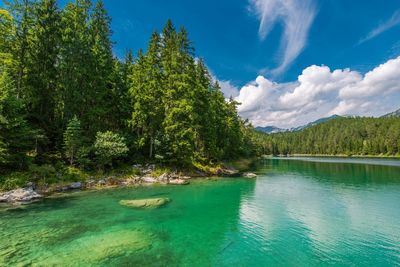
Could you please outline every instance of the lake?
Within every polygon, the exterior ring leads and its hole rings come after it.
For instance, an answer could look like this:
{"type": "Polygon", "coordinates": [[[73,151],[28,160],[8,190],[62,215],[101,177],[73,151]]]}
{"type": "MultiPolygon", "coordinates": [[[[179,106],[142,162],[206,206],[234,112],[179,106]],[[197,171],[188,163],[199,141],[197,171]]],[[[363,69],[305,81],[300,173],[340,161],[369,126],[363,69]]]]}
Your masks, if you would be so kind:
{"type": "Polygon", "coordinates": [[[113,266],[335,266],[400,266],[400,161],[395,160],[315,158],[272,158],[256,162],[252,168],[258,175],[257,179],[227,178],[193,181],[189,186],[154,186],[73,193],[65,197],[44,200],[21,208],[0,210],[0,266],[24,265],[113,266]],[[168,205],[157,209],[136,210],[119,205],[119,200],[167,196],[172,200],[168,205]]]}

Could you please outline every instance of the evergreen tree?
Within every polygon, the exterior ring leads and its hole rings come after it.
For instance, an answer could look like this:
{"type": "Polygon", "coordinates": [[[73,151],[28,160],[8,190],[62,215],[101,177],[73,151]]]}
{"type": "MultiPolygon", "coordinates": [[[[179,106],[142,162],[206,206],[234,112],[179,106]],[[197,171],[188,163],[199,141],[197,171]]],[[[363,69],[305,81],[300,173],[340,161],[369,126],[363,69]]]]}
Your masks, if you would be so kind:
{"type": "Polygon", "coordinates": [[[112,121],[113,117],[111,114],[112,106],[117,104],[109,101],[109,96],[112,89],[112,77],[114,69],[114,62],[112,52],[111,31],[110,27],[111,19],[105,10],[103,0],[98,0],[92,13],[89,24],[90,30],[90,41],[91,55],[93,59],[92,71],[90,79],[91,83],[88,89],[87,102],[86,122],[91,122],[88,126],[89,136],[99,131],[112,127],[112,121]]]}
{"type": "Polygon", "coordinates": [[[130,121],[131,125],[136,129],[138,136],[138,144],[139,148],[143,147],[147,148],[149,158],[153,158],[154,149],[156,138],[160,136],[161,132],[161,124],[163,120],[164,111],[162,103],[162,77],[159,54],[160,52],[159,34],[153,32],[147,52],[145,55],[139,54],[138,57],[137,63],[133,68],[133,72],[131,78],[131,83],[130,94],[133,100],[133,108],[132,117],[130,121]]]}
{"type": "Polygon", "coordinates": [[[82,145],[82,140],[81,125],[79,120],[75,115],[69,122],[66,129],[64,133],[64,142],[65,154],[68,159],[71,166],[73,165],[79,150],[82,145]]]}
{"type": "Polygon", "coordinates": [[[90,0],[78,0],[73,3],[68,3],[62,13],[62,45],[60,51],[60,82],[62,93],[62,99],[61,103],[62,111],[62,119],[65,125],[75,114],[80,118],[83,126],[82,130],[87,134],[92,132],[88,128],[91,122],[87,115],[88,109],[92,107],[91,102],[92,95],[96,92],[92,85],[93,69],[93,58],[91,48],[90,35],[90,31],[88,23],[91,4],[90,0]]]}
{"type": "Polygon", "coordinates": [[[161,42],[162,47],[161,54],[161,62],[163,70],[163,82],[164,96],[163,100],[165,111],[165,117],[162,125],[164,130],[163,146],[165,150],[165,157],[170,160],[182,163],[192,162],[195,148],[194,109],[194,93],[192,90],[195,84],[195,71],[193,55],[193,49],[187,37],[187,33],[183,28],[178,34],[171,21],[168,21],[163,30],[161,42]]]}
{"type": "Polygon", "coordinates": [[[58,121],[60,109],[59,103],[61,98],[58,81],[59,79],[58,59],[61,36],[61,17],[58,9],[56,0],[42,0],[34,5],[33,9],[34,19],[31,37],[31,46],[27,53],[30,59],[26,73],[27,78],[26,93],[26,100],[28,111],[28,119],[34,127],[42,130],[50,142],[50,148],[39,147],[39,151],[45,151],[53,148],[60,139],[62,124],[58,121]]]}

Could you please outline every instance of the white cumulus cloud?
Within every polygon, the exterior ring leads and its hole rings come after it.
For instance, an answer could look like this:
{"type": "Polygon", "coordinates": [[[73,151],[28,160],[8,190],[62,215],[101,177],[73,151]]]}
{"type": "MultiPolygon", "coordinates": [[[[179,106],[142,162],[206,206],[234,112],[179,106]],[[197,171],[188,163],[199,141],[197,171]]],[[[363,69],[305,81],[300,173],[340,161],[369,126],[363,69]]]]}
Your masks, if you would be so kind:
{"type": "Polygon", "coordinates": [[[271,125],[279,127],[293,127],[302,125],[325,116],[329,116],[334,114],[343,115],[379,116],[400,108],[400,56],[378,66],[364,75],[358,72],[347,69],[332,70],[326,66],[319,66],[313,65],[303,70],[297,81],[281,84],[269,80],[262,76],[258,76],[256,80],[241,88],[239,94],[235,99],[240,102],[239,113],[243,118],[247,118],[256,126],[262,126],[271,125]]]}
{"type": "Polygon", "coordinates": [[[239,94],[239,88],[238,88],[234,85],[233,85],[231,81],[227,80],[219,80],[218,82],[220,86],[221,90],[226,98],[237,97],[239,94]]]}
{"type": "Polygon", "coordinates": [[[280,63],[278,67],[271,72],[274,74],[282,74],[288,67],[298,56],[302,51],[306,44],[309,30],[315,17],[316,11],[315,5],[313,0],[250,0],[250,10],[260,19],[259,34],[260,37],[263,41],[278,22],[282,23],[284,28],[280,48],[283,55],[280,63]]]}

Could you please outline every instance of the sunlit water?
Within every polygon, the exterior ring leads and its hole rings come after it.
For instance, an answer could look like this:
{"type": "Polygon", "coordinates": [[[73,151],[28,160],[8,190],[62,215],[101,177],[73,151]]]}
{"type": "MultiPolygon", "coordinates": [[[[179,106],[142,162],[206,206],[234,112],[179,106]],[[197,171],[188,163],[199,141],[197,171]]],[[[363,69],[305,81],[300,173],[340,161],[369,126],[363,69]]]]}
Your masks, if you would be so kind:
{"type": "Polygon", "coordinates": [[[235,266],[400,266],[400,166],[389,162],[371,160],[354,162],[341,159],[320,160],[316,159],[268,159],[257,163],[253,169],[260,175],[255,179],[236,178],[212,180],[198,180],[187,186],[161,186],[74,193],[67,197],[45,200],[20,209],[0,210],[0,266],[24,265],[55,266],[235,266]],[[166,206],[158,209],[136,210],[119,205],[120,199],[132,199],[150,197],[167,197],[173,200],[166,206]]]}

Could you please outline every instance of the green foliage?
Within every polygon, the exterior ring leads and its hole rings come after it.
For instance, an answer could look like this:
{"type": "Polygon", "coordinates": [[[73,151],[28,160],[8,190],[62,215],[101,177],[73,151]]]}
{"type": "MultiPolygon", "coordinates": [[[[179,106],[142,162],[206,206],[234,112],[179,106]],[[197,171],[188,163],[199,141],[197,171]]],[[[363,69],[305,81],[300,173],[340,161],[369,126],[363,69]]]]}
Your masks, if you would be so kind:
{"type": "Polygon", "coordinates": [[[67,128],[64,133],[64,139],[65,153],[68,159],[71,166],[74,164],[74,161],[82,144],[82,139],[81,126],[80,122],[76,116],[74,116],[69,122],[67,126],[67,128]]]}
{"type": "Polygon", "coordinates": [[[165,173],[169,174],[173,172],[171,168],[164,166],[165,167],[158,166],[151,172],[151,176],[156,177],[158,177],[165,173]]]}
{"type": "Polygon", "coordinates": [[[74,167],[70,166],[66,168],[61,176],[63,181],[69,181],[73,182],[80,181],[85,181],[89,177],[87,173],[83,172],[81,169],[74,167]]]}
{"type": "Polygon", "coordinates": [[[125,143],[125,139],[117,134],[110,131],[105,132],[98,132],[96,136],[96,140],[94,146],[95,154],[100,165],[103,166],[111,165],[114,159],[116,159],[126,155],[129,150],[125,143]]]}
{"type": "Polygon", "coordinates": [[[33,164],[29,166],[30,181],[41,184],[51,183],[57,181],[57,172],[54,166],[50,165],[51,164],[37,165],[33,164]]]}
{"type": "Polygon", "coordinates": [[[268,135],[260,133],[255,134],[255,143],[259,144],[258,149],[258,154],[315,154],[338,155],[397,155],[400,151],[400,118],[392,117],[390,118],[337,118],[329,121],[298,132],[283,133],[268,135]]]}
{"type": "Polygon", "coordinates": [[[15,87],[6,70],[0,73],[0,166],[17,167],[21,168],[25,166],[26,162],[26,153],[33,148],[32,137],[33,133],[25,120],[23,103],[15,97],[15,87]]]}
{"type": "Polygon", "coordinates": [[[7,191],[15,189],[22,186],[26,185],[28,178],[28,177],[27,173],[18,172],[14,172],[0,177],[0,191],[7,191]]]}
{"type": "Polygon", "coordinates": [[[237,115],[237,104],[233,101],[226,102],[218,84],[213,82],[209,73],[202,60],[195,60],[194,51],[185,29],[176,30],[171,21],[168,21],[161,34],[153,33],[146,53],[140,51],[129,76],[130,85],[129,92],[132,102],[132,115],[130,125],[136,134],[136,148],[151,159],[154,157],[159,160],[176,164],[189,165],[194,161],[207,161],[240,156],[243,151],[243,137],[241,129],[243,123],[237,115]]]}

